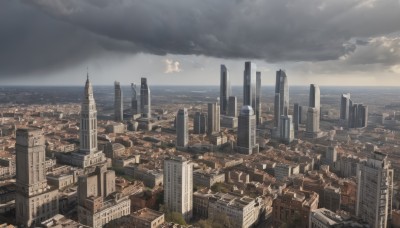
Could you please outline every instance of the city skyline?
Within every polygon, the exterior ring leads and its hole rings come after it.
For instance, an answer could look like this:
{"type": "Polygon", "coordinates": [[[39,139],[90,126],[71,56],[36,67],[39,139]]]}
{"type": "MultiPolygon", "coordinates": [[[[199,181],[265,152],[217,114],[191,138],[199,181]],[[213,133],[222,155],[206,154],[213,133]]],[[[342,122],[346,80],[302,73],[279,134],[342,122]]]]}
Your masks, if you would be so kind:
{"type": "Polygon", "coordinates": [[[154,85],[200,85],[219,84],[219,66],[222,62],[230,69],[232,85],[240,85],[243,61],[253,61],[264,76],[264,84],[273,84],[273,71],[284,68],[291,76],[291,85],[304,85],[315,83],[321,86],[329,85],[370,86],[394,85],[399,86],[400,61],[400,25],[395,22],[400,21],[400,2],[396,0],[381,1],[359,0],[344,2],[316,0],[312,2],[265,1],[255,2],[248,1],[198,2],[191,1],[184,4],[174,1],[167,5],[154,0],[155,7],[149,7],[144,3],[133,1],[104,1],[83,3],[79,1],[59,2],[45,1],[3,1],[0,13],[3,27],[0,47],[3,51],[0,55],[0,85],[79,85],[82,73],[88,66],[98,85],[107,85],[118,79],[123,85],[144,77],[150,77],[154,85]],[[19,27],[25,38],[18,39],[14,27],[19,27]],[[286,23],[280,24],[275,22],[276,14],[286,23]],[[157,19],[149,20],[148,15],[158,15],[157,19]],[[23,13],[26,17],[15,17],[23,13]],[[246,20],[246,15],[254,15],[246,20]],[[366,19],[359,15],[369,15],[366,19]]]}

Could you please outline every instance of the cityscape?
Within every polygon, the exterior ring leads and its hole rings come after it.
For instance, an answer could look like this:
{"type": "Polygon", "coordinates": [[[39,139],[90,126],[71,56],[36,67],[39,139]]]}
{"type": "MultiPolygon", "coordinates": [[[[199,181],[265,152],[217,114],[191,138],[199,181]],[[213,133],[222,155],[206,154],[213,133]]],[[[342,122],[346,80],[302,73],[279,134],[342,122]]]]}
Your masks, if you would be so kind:
{"type": "Polygon", "coordinates": [[[351,0],[346,1],[326,0],[201,0],[145,0],[13,0],[0,2],[0,228],[260,228],[400,228],[400,16],[400,0],[351,0]]]}

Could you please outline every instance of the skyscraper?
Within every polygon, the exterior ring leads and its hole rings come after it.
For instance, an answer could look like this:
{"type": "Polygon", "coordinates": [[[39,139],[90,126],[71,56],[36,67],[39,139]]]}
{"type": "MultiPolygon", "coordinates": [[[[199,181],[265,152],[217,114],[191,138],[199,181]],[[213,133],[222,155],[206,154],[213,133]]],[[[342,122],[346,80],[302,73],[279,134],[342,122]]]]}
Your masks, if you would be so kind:
{"type": "Polygon", "coordinates": [[[318,85],[314,84],[310,84],[309,104],[309,107],[317,108],[319,111],[320,107],[320,89],[318,85]]]}
{"type": "Polygon", "coordinates": [[[260,125],[261,123],[261,88],[261,72],[257,71],[256,74],[256,96],[255,109],[256,121],[257,125],[260,125]]]}
{"type": "Polygon", "coordinates": [[[282,115],[281,118],[280,123],[281,121],[280,126],[281,128],[279,132],[280,132],[280,140],[285,143],[290,143],[293,141],[294,137],[294,131],[292,117],[291,115],[282,115]]]}
{"type": "Polygon", "coordinates": [[[340,110],[340,123],[342,126],[349,127],[349,121],[350,109],[352,106],[352,102],[350,98],[350,93],[346,93],[348,94],[343,94],[341,95],[340,110]]]}
{"type": "Polygon", "coordinates": [[[253,110],[255,110],[256,100],[256,64],[253,63],[248,61],[249,62],[245,62],[244,78],[243,89],[243,105],[247,105],[252,106],[253,110]]]}
{"type": "Polygon", "coordinates": [[[164,204],[167,210],[173,212],[177,212],[183,215],[184,218],[187,222],[191,219],[193,211],[193,163],[185,158],[181,156],[171,157],[164,160],[164,182],[164,204]]]}
{"type": "Polygon", "coordinates": [[[45,139],[41,130],[36,128],[28,128],[24,129],[18,129],[16,133],[16,143],[15,147],[16,153],[16,199],[15,203],[16,211],[16,221],[18,225],[28,227],[40,226],[41,222],[52,217],[58,213],[58,190],[47,185],[45,161],[45,139]]]}
{"type": "Polygon", "coordinates": [[[193,133],[196,134],[203,134],[207,133],[207,118],[208,118],[206,113],[196,112],[193,121],[193,126],[194,128],[193,133]]]}
{"type": "Polygon", "coordinates": [[[120,84],[118,81],[115,81],[114,84],[115,97],[114,104],[114,111],[115,121],[123,121],[123,96],[120,84]]]}
{"type": "Polygon", "coordinates": [[[147,83],[147,78],[141,78],[141,83],[140,100],[141,100],[140,104],[140,108],[142,113],[142,117],[145,118],[151,118],[151,98],[150,89],[147,83]]]}
{"type": "Polygon", "coordinates": [[[177,137],[176,142],[177,147],[186,147],[188,143],[188,112],[186,108],[182,108],[184,109],[179,109],[177,113],[176,124],[176,133],[177,137]]]}
{"type": "Polygon", "coordinates": [[[224,115],[226,115],[228,111],[228,105],[229,107],[228,99],[231,93],[231,88],[230,83],[229,72],[226,67],[225,65],[221,65],[220,80],[220,113],[224,115]]]}
{"type": "Polygon", "coordinates": [[[274,108],[275,126],[279,132],[280,129],[280,118],[283,114],[284,116],[288,115],[289,105],[289,91],[286,73],[282,70],[280,70],[276,72],[276,78],[275,93],[274,108]]]}
{"type": "Polygon", "coordinates": [[[132,93],[131,102],[131,109],[132,115],[140,114],[138,113],[140,112],[139,109],[137,97],[137,91],[136,84],[132,83],[131,84],[131,89],[132,93]]]}
{"type": "Polygon", "coordinates": [[[81,106],[80,127],[79,131],[80,131],[79,139],[80,139],[79,147],[80,147],[79,151],[68,154],[67,153],[60,155],[59,159],[63,163],[78,167],[85,168],[87,172],[93,171],[94,167],[98,165],[104,165],[106,162],[106,158],[103,152],[98,150],[97,137],[97,114],[96,105],[93,94],[93,89],[89,79],[88,75],[85,86],[84,97],[81,106]]]}
{"type": "Polygon", "coordinates": [[[357,175],[357,191],[356,214],[358,216],[368,223],[371,227],[380,228],[384,228],[389,227],[388,221],[391,217],[392,211],[393,183],[393,170],[391,167],[386,155],[379,152],[374,152],[368,159],[368,160],[359,165],[357,175]]]}
{"type": "Polygon", "coordinates": [[[219,107],[218,103],[208,103],[208,118],[207,125],[208,123],[207,129],[207,133],[210,135],[214,133],[216,133],[220,131],[220,110],[219,112],[220,107],[219,107]]]}
{"type": "Polygon", "coordinates": [[[362,128],[367,127],[368,119],[368,106],[361,104],[354,104],[350,107],[349,120],[349,128],[362,128]]]}
{"type": "Polygon", "coordinates": [[[253,110],[251,106],[247,105],[241,108],[240,114],[238,120],[237,143],[237,149],[239,153],[250,154],[252,154],[254,150],[258,150],[258,146],[256,143],[256,117],[253,110]]]}
{"type": "Polygon", "coordinates": [[[320,113],[320,91],[319,86],[315,84],[311,84],[310,87],[309,102],[309,106],[307,114],[307,119],[306,132],[307,136],[313,138],[313,137],[317,137],[318,131],[319,133],[320,113]]]}
{"type": "Polygon", "coordinates": [[[228,112],[228,116],[235,117],[237,117],[237,97],[235,96],[230,96],[229,99],[228,112]]]}
{"type": "Polygon", "coordinates": [[[297,103],[294,104],[293,115],[293,120],[294,130],[297,131],[299,130],[299,124],[301,123],[302,113],[302,106],[301,106],[297,103]]]}

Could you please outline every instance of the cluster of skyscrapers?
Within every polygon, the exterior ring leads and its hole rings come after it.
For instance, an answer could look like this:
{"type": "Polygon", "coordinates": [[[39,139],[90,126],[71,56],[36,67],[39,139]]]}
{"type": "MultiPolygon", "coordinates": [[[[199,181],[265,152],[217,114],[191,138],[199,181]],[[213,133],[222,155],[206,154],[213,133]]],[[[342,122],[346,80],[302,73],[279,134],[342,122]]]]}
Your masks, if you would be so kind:
{"type": "Polygon", "coordinates": [[[350,93],[346,93],[341,95],[340,112],[340,123],[343,127],[350,128],[362,128],[367,127],[368,117],[368,106],[361,104],[353,103],[350,97],[350,93]]]}
{"type": "MultiPolygon", "coordinates": [[[[151,117],[151,96],[150,89],[147,83],[147,78],[141,78],[140,95],[140,101],[139,103],[136,84],[132,83],[131,88],[132,93],[131,96],[131,113],[134,119],[136,118],[139,113],[141,118],[150,119],[151,117]]],[[[123,108],[123,94],[120,83],[117,81],[115,81],[114,86],[114,119],[119,122],[123,120],[124,109],[123,108]]]]}

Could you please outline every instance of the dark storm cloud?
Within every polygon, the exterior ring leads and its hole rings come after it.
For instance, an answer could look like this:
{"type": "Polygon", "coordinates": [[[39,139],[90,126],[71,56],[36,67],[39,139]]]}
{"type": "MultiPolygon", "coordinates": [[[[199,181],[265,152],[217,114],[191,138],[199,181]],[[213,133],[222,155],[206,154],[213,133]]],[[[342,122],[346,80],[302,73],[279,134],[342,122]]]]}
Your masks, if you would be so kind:
{"type": "Polygon", "coordinates": [[[327,0],[197,0],[32,0],[24,0],[25,6],[16,1],[2,1],[0,11],[1,26],[6,28],[0,31],[0,48],[7,50],[0,53],[0,73],[19,73],[27,71],[56,68],[79,62],[86,58],[101,55],[110,51],[133,53],[140,51],[158,55],[173,54],[193,54],[227,58],[252,58],[263,59],[269,62],[292,61],[315,61],[334,60],[354,52],[358,45],[369,45],[349,41],[353,38],[369,38],[400,31],[400,5],[398,0],[375,1],[371,0],[351,0],[345,1],[327,0]]]}

